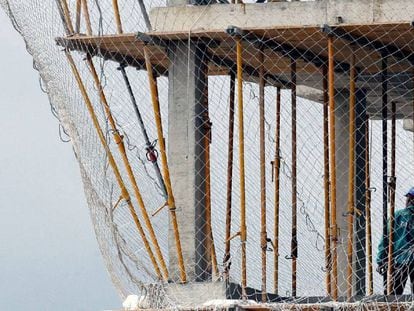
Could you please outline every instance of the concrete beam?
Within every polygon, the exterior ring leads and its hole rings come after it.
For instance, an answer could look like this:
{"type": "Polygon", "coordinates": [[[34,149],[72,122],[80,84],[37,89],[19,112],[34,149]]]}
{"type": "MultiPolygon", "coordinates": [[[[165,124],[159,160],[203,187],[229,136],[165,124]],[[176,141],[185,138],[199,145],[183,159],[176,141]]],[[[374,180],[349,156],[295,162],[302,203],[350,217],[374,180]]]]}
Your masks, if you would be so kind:
{"type": "MultiPolygon", "coordinates": [[[[206,6],[181,6],[153,8],[150,12],[150,18],[154,31],[161,32],[187,31],[205,29],[221,32],[230,25],[235,25],[239,27],[252,29],[257,28],[316,26],[324,24],[333,25],[337,24],[338,15],[344,24],[398,23],[410,23],[414,18],[414,2],[409,0],[374,0],[370,1],[350,0],[322,0],[320,1],[288,2],[272,2],[257,4],[217,4],[206,6]]],[[[169,0],[173,2],[182,0],[169,0]]]]}

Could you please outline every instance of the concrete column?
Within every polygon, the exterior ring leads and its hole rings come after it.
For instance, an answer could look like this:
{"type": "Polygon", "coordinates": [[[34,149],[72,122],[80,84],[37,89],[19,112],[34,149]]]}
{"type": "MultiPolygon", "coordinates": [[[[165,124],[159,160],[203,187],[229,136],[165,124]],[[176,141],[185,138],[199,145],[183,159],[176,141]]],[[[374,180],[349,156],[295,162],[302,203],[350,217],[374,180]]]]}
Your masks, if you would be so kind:
{"type": "MultiPolygon", "coordinates": [[[[168,55],[171,62],[169,69],[169,83],[168,98],[169,102],[168,113],[169,128],[168,139],[168,152],[170,172],[177,210],[177,215],[182,245],[184,260],[189,282],[211,280],[211,268],[206,246],[206,198],[205,159],[204,138],[206,134],[206,108],[207,66],[205,62],[205,46],[201,43],[180,41],[173,43],[168,55]]],[[[173,232],[170,224],[169,233],[169,262],[170,278],[174,281],[179,281],[179,273],[173,232]]]]}
{"type": "MultiPolygon", "coordinates": [[[[335,100],[336,134],[337,197],[337,222],[339,230],[338,242],[338,290],[339,296],[346,296],[347,282],[346,283],[347,265],[348,216],[347,214],[348,208],[349,141],[349,90],[336,90],[335,100]]],[[[356,109],[355,153],[354,161],[356,161],[355,192],[355,204],[362,214],[354,218],[354,275],[358,274],[360,278],[354,278],[354,294],[361,294],[365,289],[365,180],[365,139],[366,93],[358,89],[356,92],[356,109]]]]}
{"type": "Polygon", "coordinates": [[[366,91],[359,89],[356,92],[356,98],[355,113],[356,117],[355,146],[355,160],[356,164],[355,168],[356,172],[355,177],[355,207],[359,212],[355,214],[355,245],[355,265],[354,267],[356,276],[355,281],[354,294],[360,296],[365,296],[366,292],[366,208],[366,187],[365,183],[366,171],[366,150],[367,146],[365,133],[367,124],[366,103],[366,91]]]}
{"type": "Polygon", "coordinates": [[[347,259],[346,254],[348,231],[348,217],[343,215],[347,213],[348,205],[348,199],[349,149],[349,90],[336,90],[335,99],[336,150],[337,185],[337,214],[338,236],[338,296],[346,296],[346,281],[347,259]]]}

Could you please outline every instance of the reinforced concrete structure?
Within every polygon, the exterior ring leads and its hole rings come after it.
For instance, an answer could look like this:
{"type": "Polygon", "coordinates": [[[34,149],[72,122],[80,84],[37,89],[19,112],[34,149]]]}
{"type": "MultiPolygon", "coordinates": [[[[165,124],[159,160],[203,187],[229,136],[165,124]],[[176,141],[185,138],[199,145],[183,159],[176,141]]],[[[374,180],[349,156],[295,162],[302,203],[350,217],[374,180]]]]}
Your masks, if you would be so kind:
{"type": "MultiPolygon", "coordinates": [[[[336,172],[334,192],[336,196],[329,236],[335,252],[336,275],[330,277],[338,292],[330,291],[330,296],[337,300],[349,294],[349,275],[345,272],[349,267],[347,244],[350,228],[354,239],[352,296],[362,297],[367,295],[367,282],[366,165],[366,118],[390,120],[393,102],[396,108],[394,118],[411,118],[412,114],[413,90],[412,66],[414,61],[414,2],[406,0],[334,0],[197,5],[188,5],[184,0],[170,0],[169,6],[152,8],[148,15],[153,29],[145,32],[98,36],[73,34],[56,39],[60,46],[137,68],[147,70],[149,62],[156,75],[168,77],[168,160],[175,200],[184,263],[188,282],[206,283],[204,289],[200,283],[196,292],[203,292],[206,301],[213,297],[232,297],[220,281],[214,284],[216,264],[211,230],[210,217],[209,169],[210,120],[208,116],[208,76],[238,74],[241,80],[292,90],[292,102],[296,101],[296,95],[325,105],[336,105],[329,115],[336,120],[330,134],[336,145],[331,143],[336,159],[329,167],[336,172]],[[350,162],[355,162],[355,175],[352,184],[348,183],[350,162]],[[354,98],[352,103],[355,116],[351,122],[354,129],[350,137],[350,98],[354,98]],[[352,188],[354,205],[349,212],[349,184],[352,188]],[[351,141],[356,147],[351,159],[348,151],[351,141]],[[349,214],[354,217],[349,228],[349,214]],[[350,80],[353,69],[357,77],[350,80]],[[258,50],[264,55],[261,60],[258,50]]],[[[169,280],[180,283],[180,267],[174,239],[174,226],[170,223],[169,236],[169,280]]],[[[248,298],[250,290],[242,280],[241,289],[232,291],[235,298],[248,298]]],[[[187,285],[173,284],[169,288],[177,298],[187,285]]],[[[265,300],[276,301],[282,297],[263,293],[265,300]]],[[[243,220],[240,229],[236,234],[244,244],[243,220]]],[[[297,255],[293,247],[291,259],[296,260],[297,255]]],[[[201,294],[193,298],[199,302],[201,294]]],[[[293,289],[292,296],[298,296],[293,289]]]]}

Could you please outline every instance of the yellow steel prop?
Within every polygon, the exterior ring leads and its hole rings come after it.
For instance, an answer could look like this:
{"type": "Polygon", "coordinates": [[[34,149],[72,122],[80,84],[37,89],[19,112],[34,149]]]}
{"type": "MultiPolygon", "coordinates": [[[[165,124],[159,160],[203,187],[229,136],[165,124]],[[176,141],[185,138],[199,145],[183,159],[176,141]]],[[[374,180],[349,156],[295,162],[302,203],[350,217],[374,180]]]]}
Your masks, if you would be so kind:
{"type": "Polygon", "coordinates": [[[239,147],[240,179],[240,232],[241,244],[242,262],[241,266],[242,294],[243,299],[247,298],[246,290],[247,282],[247,273],[246,250],[246,240],[247,236],[246,219],[245,192],[245,172],[244,137],[244,124],[243,101],[243,78],[242,55],[242,44],[239,38],[236,41],[237,65],[237,78],[238,100],[238,125],[239,147]]]}
{"type": "Polygon", "coordinates": [[[279,87],[277,88],[276,103],[276,121],[275,138],[275,142],[274,175],[275,182],[274,199],[275,203],[274,218],[274,236],[273,240],[274,254],[274,293],[278,295],[279,283],[279,221],[280,199],[280,133],[281,111],[280,113],[281,105],[281,91],[279,87]]]}
{"type": "Polygon", "coordinates": [[[150,89],[155,121],[157,130],[157,134],[163,171],[163,176],[166,188],[168,200],[168,204],[171,220],[173,227],[174,237],[176,246],[181,282],[185,283],[187,280],[183,257],[180,237],[177,219],[175,202],[172,190],[171,182],[167,159],[166,150],[161,119],[161,113],[159,103],[157,83],[154,74],[147,48],[144,49],[144,54],[150,89]]]}
{"type": "Polygon", "coordinates": [[[100,99],[112,130],[114,140],[118,147],[119,152],[121,155],[124,165],[133,188],[134,193],[141,211],[144,221],[149,233],[150,238],[155,249],[155,253],[163,274],[164,280],[168,281],[168,272],[164,258],[162,253],[150,219],[148,213],[135,177],[130,163],[128,158],[122,136],[120,135],[108,103],[93,62],[90,56],[88,56],[87,61],[89,68],[99,93],[100,99]]]}
{"type": "Polygon", "coordinates": [[[99,138],[105,150],[109,162],[121,191],[121,194],[127,204],[134,222],[139,232],[151,261],[154,267],[156,273],[159,278],[162,278],[161,272],[141,224],[136,213],[133,205],[128,191],[125,185],[121,175],[118,167],[108,145],[103,132],[101,128],[92,104],[85,88],[78,70],[71,55],[68,51],[65,51],[67,58],[74,76],[77,82],[82,95],[99,138]]]}

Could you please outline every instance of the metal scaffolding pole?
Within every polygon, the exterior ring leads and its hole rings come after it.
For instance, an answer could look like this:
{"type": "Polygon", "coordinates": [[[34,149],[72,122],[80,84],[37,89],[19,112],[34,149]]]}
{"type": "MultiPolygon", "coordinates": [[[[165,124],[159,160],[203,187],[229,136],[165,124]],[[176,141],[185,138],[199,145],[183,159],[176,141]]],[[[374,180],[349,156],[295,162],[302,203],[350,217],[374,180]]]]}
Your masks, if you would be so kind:
{"type": "Polygon", "coordinates": [[[233,69],[230,73],[230,86],[229,109],[229,122],[228,145],[227,174],[227,180],[226,203],[226,227],[225,252],[223,262],[226,282],[229,280],[229,273],[231,262],[230,263],[231,256],[230,252],[231,234],[231,218],[232,200],[233,166],[233,160],[234,138],[234,112],[235,90],[235,73],[233,69]]]}
{"type": "MultiPolygon", "coordinates": [[[[387,107],[388,101],[388,95],[387,64],[387,58],[383,56],[382,61],[382,69],[381,73],[382,89],[382,149],[382,211],[383,215],[382,220],[382,227],[383,225],[382,236],[384,245],[384,249],[388,250],[388,234],[387,229],[388,213],[387,209],[388,195],[387,191],[388,185],[387,177],[388,175],[388,158],[387,125],[388,111],[387,107]]],[[[386,295],[387,283],[387,276],[385,273],[383,279],[384,285],[384,291],[386,295]]]]}
{"type": "Polygon", "coordinates": [[[185,268],[180,236],[177,218],[175,201],[172,189],[171,181],[166,152],[166,149],[161,118],[161,114],[158,95],[158,88],[156,79],[154,76],[152,67],[149,56],[145,48],[144,55],[150,88],[151,94],[151,98],[157,131],[157,136],[160,149],[161,160],[163,169],[163,174],[167,196],[167,203],[169,208],[172,226],[173,224],[174,239],[176,247],[178,263],[180,274],[180,279],[183,283],[187,282],[187,277],[185,268]]]}
{"type": "Polygon", "coordinates": [[[98,90],[102,105],[109,121],[111,127],[115,142],[117,145],[127,172],[129,178],[133,187],[134,193],[141,211],[143,217],[156,253],[157,259],[160,263],[162,272],[165,280],[168,280],[168,272],[165,261],[154,230],[143,200],[142,196],[135,177],[123,143],[122,136],[120,135],[110,109],[102,86],[91,57],[88,54],[87,59],[88,65],[96,86],[98,90]]]}
{"type": "Polygon", "coordinates": [[[394,251],[393,247],[395,219],[394,217],[395,209],[395,201],[396,179],[396,103],[392,101],[392,114],[391,143],[391,174],[389,184],[389,199],[390,203],[389,224],[389,236],[388,251],[387,288],[387,295],[391,295],[394,287],[393,281],[394,257],[394,251]]]}
{"type": "Polygon", "coordinates": [[[108,161],[112,169],[118,184],[121,191],[121,195],[127,204],[134,222],[142,239],[150,259],[154,267],[155,272],[160,279],[163,277],[160,270],[156,259],[153,253],[145,233],[144,229],[143,229],[136,213],[133,205],[128,191],[124,183],[118,167],[107,143],[102,129],[101,128],[93,107],[81,78],[78,70],[71,55],[68,51],[65,51],[68,61],[71,67],[72,72],[74,75],[88,110],[94,126],[108,158],[108,161]]]}
{"type": "Polygon", "coordinates": [[[372,296],[373,292],[373,270],[372,247],[372,239],[371,216],[371,200],[370,177],[370,141],[369,134],[370,136],[369,116],[367,115],[366,119],[365,142],[366,140],[365,157],[365,161],[366,165],[365,172],[365,183],[366,199],[365,203],[366,207],[366,214],[367,230],[366,234],[367,252],[368,268],[367,275],[368,287],[367,294],[372,296]]]}
{"type": "Polygon", "coordinates": [[[292,261],[292,296],[295,297],[297,296],[297,263],[298,251],[297,228],[297,131],[296,127],[297,121],[297,108],[296,85],[296,60],[291,59],[291,82],[292,86],[291,93],[291,103],[292,107],[291,116],[292,135],[291,139],[292,149],[292,181],[291,185],[292,197],[292,216],[291,239],[291,251],[290,258],[292,261]]]}
{"type": "Polygon", "coordinates": [[[241,249],[242,259],[241,269],[242,298],[247,300],[246,286],[247,288],[247,271],[246,248],[246,240],[247,236],[246,219],[245,190],[245,166],[244,143],[244,123],[243,100],[243,73],[242,50],[242,46],[241,39],[237,38],[236,41],[237,63],[237,77],[238,99],[238,125],[239,147],[240,183],[240,218],[241,222],[240,227],[241,249]]]}

